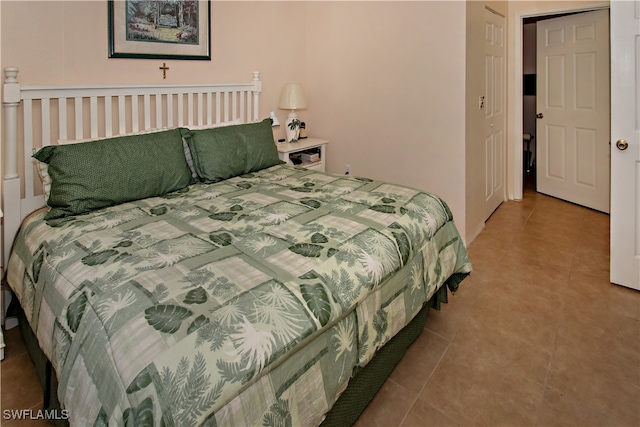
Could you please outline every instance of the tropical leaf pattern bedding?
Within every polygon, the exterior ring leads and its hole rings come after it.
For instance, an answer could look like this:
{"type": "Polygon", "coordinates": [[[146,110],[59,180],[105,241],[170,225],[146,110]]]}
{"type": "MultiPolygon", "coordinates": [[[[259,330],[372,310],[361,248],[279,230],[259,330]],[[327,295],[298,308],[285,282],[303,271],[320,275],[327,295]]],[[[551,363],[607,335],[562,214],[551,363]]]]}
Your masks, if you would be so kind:
{"type": "Polygon", "coordinates": [[[44,211],[37,212],[24,221],[9,262],[8,279],[60,381],[59,396],[70,415],[72,425],[163,425],[167,426],[218,425],[317,425],[347,384],[354,367],[366,365],[377,350],[412,319],[425,302],[450,278],[452,289],[472,268],[447,206],[436,196],[401,186],[281,165],[214,184],[197,184],[167,196],[137,201],[66,219],[43,221],[44,211]]]}

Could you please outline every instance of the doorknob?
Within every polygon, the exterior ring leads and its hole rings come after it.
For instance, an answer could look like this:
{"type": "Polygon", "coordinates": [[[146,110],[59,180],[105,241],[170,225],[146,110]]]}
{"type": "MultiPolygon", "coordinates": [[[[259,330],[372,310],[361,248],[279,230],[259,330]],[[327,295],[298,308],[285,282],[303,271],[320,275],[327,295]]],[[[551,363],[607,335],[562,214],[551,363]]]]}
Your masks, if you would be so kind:
{"type": "Polygon", "coordinates": [[[543,113],[537,113],[536,116],[536,118],[541,119],[544,117],[543,113]]]}
{"type": "Polygon", "coordinates": [[[626,150],[628,147],[628,143],[627,141],[623,139],[618,139],[620,140],[616,141],[616,147],[621,150],[626,150]]]}

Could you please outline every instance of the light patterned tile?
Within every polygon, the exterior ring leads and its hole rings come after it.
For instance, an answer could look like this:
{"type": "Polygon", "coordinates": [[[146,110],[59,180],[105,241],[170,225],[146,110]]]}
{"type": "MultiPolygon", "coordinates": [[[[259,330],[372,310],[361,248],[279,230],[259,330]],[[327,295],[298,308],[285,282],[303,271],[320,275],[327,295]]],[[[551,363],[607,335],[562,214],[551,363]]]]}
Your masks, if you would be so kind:
{"type": "Polygon", "coordinates": [[[431,426],[436,427],[462,427],[463,425],[453,420],[428,403],[418,399],[413,406],[402,423],[401,427],[427,427],[431,426]]]}
{"type": "Polygon", "coordinates": [[[523,426],[535,424],[537,410],[542,402],[544,387],[507,368],[497,360],[477,354],[453,343],[419,397],[421,401],[430,404],[449,417],[453,422],[465,425],[518,425],[523,426]]]}
{"type": "Polygon", "coordinates": [[[450,342],[426,329],[410,347],[403,358],[398,364],[392,373],[389,378],[416,396],[422,389],[444,354],[450,342]]]}
{"type": "MultiPolygon", "coordinates": [[[[454,339],[453,343],[473,352],[479,356],[493,360],[525,377],[544,385],[560,319],[557,309],[546,303],[545,299],[532,294],[530,298],[516,297],[505,295],[495,297],[490,294],[484,294],[472,309],[469,317],[460,328],[454,339]]],[[[504,286],[510,286],[507,281],[504,286]]]]}
{"type": "Polygon", "coordinates": [[[539,411],[536,425],[542,427],[580,427],[589,426],[612,427],[621,427],[625,425],[617,420],[603,414],[595,410],[591,407],[573,399],[554,390],[546,389],[541,407],[539,411]]]}
{"type": "Polygon", "coordinates": [[[604,414],[624,425],[640,425],[640,363],[633,363],[619,360],[615,356],[615,349],[605,348],[589,348],[589,341],[576,342],[569,338],[559,337],[558,342],[553,355],[547,383],[548,387],[594,410],[604,414]]]}
{"type": "Polygon", "coordinates": [[[416,398],[415,394],[408,391],[393,381],[388,379],[383,385],[355,423],[355,427],[376,427],[399,426],[413,404],[416,398]]]}
{"type": "MultiPolygon", "coordinates": [[[[450,295],[448,304],[442,304],[441,310],[430,310],[429,315],[426,322],[425,329],[438,335],[449,341],[453,340],[454,337],[469,315],[473,302],[461,300],[450,295]]],[[[461,286],[465,286],[464,281],[461,286]]]]}
{"type": "Polygon", "coordinates": [[[38,380],[35,372],[35,368],[28,354],[26,353],[8,360],[2,361],[0,365],[1,395],[1,400],[2,410],[11,409],[23,410],[24,409],[29,409],[43,402],[43,391],[38,380]]]}

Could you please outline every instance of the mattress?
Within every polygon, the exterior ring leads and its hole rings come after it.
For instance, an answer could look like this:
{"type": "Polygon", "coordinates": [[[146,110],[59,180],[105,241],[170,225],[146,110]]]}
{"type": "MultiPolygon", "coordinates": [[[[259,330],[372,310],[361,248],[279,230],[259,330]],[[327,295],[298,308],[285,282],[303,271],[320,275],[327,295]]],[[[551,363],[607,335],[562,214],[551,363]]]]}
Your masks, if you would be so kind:
{"type": "Polygon", "coordinates": [[[52,364],[59,381],[58,397],[69,413],[72,425],[98,424],[192,425],[319,424],[348,384],[355,368],[366,366],[376,352],[414,317],[426,302],[448,281],[451,289],[472,269],[446,203],[432,194],[397,185],[280,165],[213,184],[197,184],[166,196],[136,201],[66,219],[45,221],[41,210],[25,220],[11,254],[7,277],[44,352],[52,364]]]}

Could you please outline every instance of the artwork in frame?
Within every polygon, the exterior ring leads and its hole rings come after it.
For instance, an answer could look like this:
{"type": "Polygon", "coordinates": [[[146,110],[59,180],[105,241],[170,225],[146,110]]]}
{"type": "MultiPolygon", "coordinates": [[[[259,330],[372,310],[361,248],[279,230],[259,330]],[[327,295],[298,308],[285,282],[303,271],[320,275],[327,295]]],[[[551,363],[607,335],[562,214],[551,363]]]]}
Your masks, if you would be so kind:
{"type": "Polygon", "coordinates": [[[183,59],[211,60],[210,11],[210,0],[108,0],[109,58],[183,59]]]}

